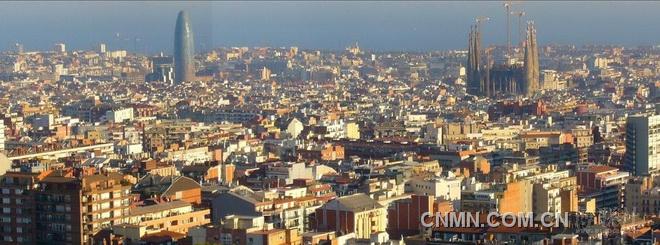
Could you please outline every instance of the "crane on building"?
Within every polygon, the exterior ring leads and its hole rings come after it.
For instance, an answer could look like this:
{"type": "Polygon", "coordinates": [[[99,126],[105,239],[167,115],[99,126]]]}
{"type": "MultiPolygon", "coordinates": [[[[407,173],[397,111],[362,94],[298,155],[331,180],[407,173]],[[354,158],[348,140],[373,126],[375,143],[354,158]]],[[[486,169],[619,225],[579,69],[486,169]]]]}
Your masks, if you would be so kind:
{"type": "Polygon", "coordinates": [[[522,20],[526,13],[523,11],[514,11],[510,14],[518,17],[518,37],[520,44],[521,45],[522,45],[524,41],[524,37],[522,23],[523,23],[522,20]]]}
{"type": "Polygon", "coordinates": [[[511,54],[511,41],[510,22],[510,18],[511,8],[513,4],[511,0],[506,0],[508,1],[505,1],[504,5],[506,17],[506,23],[507,43],[507,55],[510,56],[511,54]]]}

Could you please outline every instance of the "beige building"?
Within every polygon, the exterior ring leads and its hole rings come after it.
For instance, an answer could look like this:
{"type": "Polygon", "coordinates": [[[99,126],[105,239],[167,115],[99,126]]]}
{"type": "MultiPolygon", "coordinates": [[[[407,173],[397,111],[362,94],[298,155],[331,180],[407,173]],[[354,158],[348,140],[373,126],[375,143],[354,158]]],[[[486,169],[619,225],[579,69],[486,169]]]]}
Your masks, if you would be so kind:
{"type": "Polygon", "coordinates": [[[474,212],[479,211],[497,211],[501,213],[509,212],[513,213],[524,212],[533,212],[532,199],[533,186],[529,180],[520,180],[519,181],[502,184],[497,184],[492,186],[488,189],[474,191],[470,190],[462,192],[460,208],[461,211],[470,211],[474,212]]]}
{"type": "Polygon", "coordinates": [[[549,212],[553,213],[574,212],[578,211],[577,208],[578,203],[577,200],[577,191],[575,187],[577,183],[576,177],[573,176],[549,182],[535,183],[533,187],[533,213],[540,213],[549,212]]]}
{"type": "Polygon", "coordinates": [[[250,232],[246,233],[247,241],[246,245],[260,245],[264,244],[271,245],[298,245],[302,244],[302,238],[296,229],[271,229],[269,230],[257,230],[250,232]]]}
{"type": "Polygon", "coordinates": [[[130,209],[125,224],[116,225],[112,228],[117,233],[133,241],[137,241],[143,236],[163,231],[170,231],[183,234],[187,234],[189,228],[210,223],[210,209],[204,209],[198,210],[193,208],[192,204],[181,200],[166,202],[147,206],[135,207],[130,209]]]}
{"type": "Polygon", "coordinates": [[[527,132],[520,135],[520,137],[523,142],[526,149],[538,149],[542,147],[549,147],[547,146],[562,144],[565,140],[566,136],[564,133],[557,131],[536,131],[534,132],[527,132]]]}
{"type": "Polygon", "coordinates": [[[652,177],[645,176],[632,179],[628,181],[625,186],[625,204],[626,211],[644,214],[660,214],[660,187],[658,187],[657,180],[658,176],[652,177]]]}
{"type": "Polygon", "coordinates": [[[443,135],[443,142],[451,142],[463,140],[480,136],[479,134],[482,128],[482,125],[475,123],[467,123],[458,122],[454,123],[448,123],[444,125],[442,129],[443,135]]]}
{"type": "Polygon", "coordinates": [[[357,238],[364,239],[369,239],[372,234],[385,231],[387,224],[387,212],[386,208],[365,194],[358,194],[337,198],[327,203],[316,210],[316,227],[318,231],[334,231],[346,233],[355,233],[357,238]]]}
{"type": "Polygon", "coordinates": [[[129,208],[131,195],[130,194],[131,186],[123,179],[123,175],[118,173],[111,173],[107,174],[101,174],[86,176],[82,178],[81,209],[83,229],[83,240],[87,240],[97,232],[101,230],[126,221],[125,216],[128,212],[129,208]]]}
{"type": "Polygon", "coordinates": [[[353,122],[350,122],[345,124],[346,138],[351,139],[360,139],[360,133],[359,126],[357,123],[353,122]]]}
{"type": "Polygon", "coordinates": [[[588,149],[593,143],[593,135],[590,129],[581,125],[580,127],[576,128],[571,131],[574,139],[574,144],[578,151],[578,159],[580,163],[587,163],[588,159],[588,149]]]}

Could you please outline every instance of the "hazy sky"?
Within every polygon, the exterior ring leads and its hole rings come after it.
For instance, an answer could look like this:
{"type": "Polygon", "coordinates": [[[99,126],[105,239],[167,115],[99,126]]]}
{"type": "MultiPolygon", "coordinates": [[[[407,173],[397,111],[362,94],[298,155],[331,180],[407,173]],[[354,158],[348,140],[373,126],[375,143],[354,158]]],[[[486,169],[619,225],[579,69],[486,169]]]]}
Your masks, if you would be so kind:
{"type": "MultiPolygon", "coordinates": [[[[359,2],[342,1],[332,2],[273,2],[94,2],[0,2],[0,50],[7,50],[17,42],[23,43],[27,50],[50,49],[55,42],[65,42],[68,49],[90,49],[100,42],[108,43],[108,49],[127,48],[151,52],[164,51],[168,53],[172,50],[173,32],[176,15],[179,10],[189,10],[198,48],[225,46],[299,46],[304,48],[341,49],[357,41],[362,48],[378,50],[431,50],[462,49],[466,44],[468,27],[477,16],[487,16],[492,19],[484,25],[484,44],[505,43],[506,38],[504,9],[502,1],[470,2],[440,1],[408,2],[377,1],[359,2]]],[[[514,2],[514,10],[524,10],[527,14],[525,20],[535,20],[540,45],[549,43],[572,44],[615,44],[632,45],[660,43],[660,2],[584,2],[561,1],[555,2],[514,2]]],[[[517,17],[512,17],[513,39],[517,40],[517,17]]]]}

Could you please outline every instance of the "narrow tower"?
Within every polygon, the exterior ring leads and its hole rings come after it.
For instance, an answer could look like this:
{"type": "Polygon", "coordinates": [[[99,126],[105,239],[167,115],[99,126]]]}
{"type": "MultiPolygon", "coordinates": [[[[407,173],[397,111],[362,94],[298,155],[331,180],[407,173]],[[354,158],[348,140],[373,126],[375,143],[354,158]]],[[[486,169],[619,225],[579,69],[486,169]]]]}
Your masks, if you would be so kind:
{"type": "Polygon", "coordinates": [[[527,39],[525,43],[524,64],[525,80],[525,84],[523,92],[526,96],[530,96],[534,94],[540,87],[539,82],[540,73],[539,68],[539,58],[536,37],[536,31],[533,25],[533,23],[529,23],[527,30],[527,39]]]}
{"type": "Polygon", "coordinates": [[[480,50],[481,52],[480,34],[478,29],[478,25],[475,25],[470,28],[468,44],[468,58],[466,67],[467,73],[467,85],[468,93],[474,95],[479,95],[483,92],[483,87],[481,73],[481,59],[480,50]]]}
{"type": "Polygon", "coordinates": [[[174,46],[174,53],[175,83],[180,83],[195,80],[194,57],[194,42],[192,29],[187,12],[183,11],[179,11],[175,27],[174,46]]]}

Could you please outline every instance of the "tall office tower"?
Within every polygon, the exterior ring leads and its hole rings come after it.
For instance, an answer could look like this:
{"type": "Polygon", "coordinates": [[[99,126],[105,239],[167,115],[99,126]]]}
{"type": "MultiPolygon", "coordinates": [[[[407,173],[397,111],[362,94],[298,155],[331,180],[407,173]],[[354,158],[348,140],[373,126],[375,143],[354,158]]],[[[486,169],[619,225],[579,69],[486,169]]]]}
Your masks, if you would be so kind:
{"type": "Polygon", "coordinates": [[[187,12],[183,11],[180,11],[177,18],[175,30],[174,45],[174,50],[175,82],[180,83],[194,80],[195,75],[193,55],[194,55],[194,48],[193,33],[187,12]]]}
{"type": "Polygon", "coordinates": [[[649,116],[639,115],[629,116],[627,120],[625,140],[626,151],[624,157],[624,167],[634,175],[639,176],[647,175],[657,171],[660,167],[660,115],[649,116]]]}
{"type": "Polygon", "coordinates": [[[104,54],[102,53],[106,53],[107,49],[106,51],[106,44],[104,43],[100,43],[98,47],[98,52],[104,54]]]}
{"type": "Polygon", "coordinates": [[[470,28],[468,50],[468,59],[466,67],[467,77],[467,89],[469,94],[480,95],[483,90],[482,88],[481,63],[481,54],[480,56],[481,48],[481,38],[479,30],[477,25],[475,25],[470,28]]]}
{"type": "Polygon", "coordinates": [[[54,49],[53,51],[57,53],[65,53],[66,51],[66,45],[62,43],[58,43],[54,45],[54,49]]]}
{"type": "Polygon", "coordinates": [[[524,86],[522,91],[525,95],[529,96],[535,93],[539,88],[539,79],[540,75],[539,66],[539,60],[537,43],[536,38],[536,31],[532,23],[529,23],[527,30],[527,38],[525,48],[524,65],[525,73],[524,86]]]}

